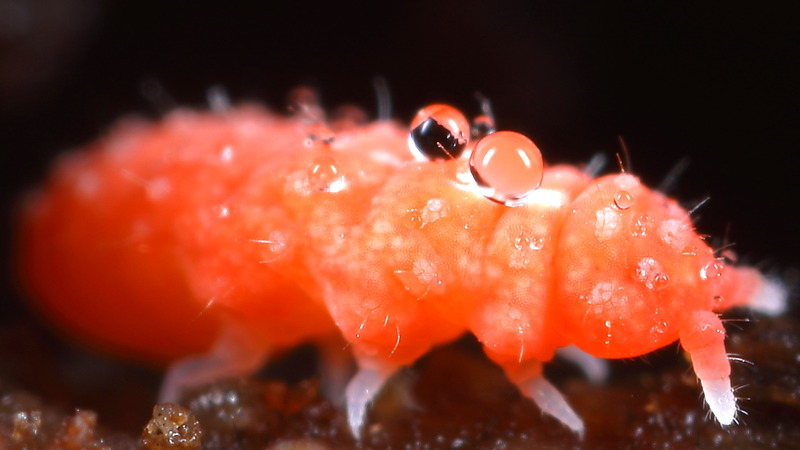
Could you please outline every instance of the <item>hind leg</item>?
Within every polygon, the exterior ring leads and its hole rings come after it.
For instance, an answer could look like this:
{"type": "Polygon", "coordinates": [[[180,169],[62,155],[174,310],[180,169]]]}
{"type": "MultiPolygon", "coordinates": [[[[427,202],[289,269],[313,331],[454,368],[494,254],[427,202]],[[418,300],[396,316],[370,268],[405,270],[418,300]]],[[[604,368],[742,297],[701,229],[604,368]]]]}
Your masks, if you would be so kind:
{"type": "MultiPolygon", "coordinates": [[[[533,400],[543,412],[555,418],[574,432],[582,437],[584,433],[584,425],[582,419],[571,407],[563,395],[543,375],[541,362],[537,360],[516,361],[512,362],[495,360],[505,371],[508,377],[520,390],[523,395],[533,400]]],[[[487,352],[493,360],[491,353],[487,352]]]]}
{"type": "Polygon", "coordinates": [[[224,378],[248,375],[258,370],[266,360],[270,350],[268,346],[254,334],[248,332],[248,328],[229,322],[223,329],[212,347],[208,353],[181,359],[173,363],[168,369],[164,379],[158,399],[159,403],[172,402],[177,402],[184,391],[202,386],[224,378]]]}

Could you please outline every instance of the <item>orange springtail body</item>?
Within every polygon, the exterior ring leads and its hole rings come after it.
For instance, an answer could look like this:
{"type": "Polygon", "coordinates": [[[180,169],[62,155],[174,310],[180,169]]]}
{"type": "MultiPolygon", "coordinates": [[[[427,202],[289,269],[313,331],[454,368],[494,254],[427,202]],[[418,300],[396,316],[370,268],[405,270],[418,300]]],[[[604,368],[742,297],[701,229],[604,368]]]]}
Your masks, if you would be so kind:
{"type": "Polygon", "coordinates": [[[494,130],[493,119],[481,116],[481,133],[473,133],[462,113],[444,104],[423,108],[408,128],[390,120],[363,124],[355,114],[328,121],[320,107],[285,118],[251,104],[205,112],[177,110],[155,123],[126,119],[84,150],[62,156],[45,186],[28,197],[21,220],[20,264],[35,304],[51,319],[86,342],[145,361],[170,364],[161,400],[175,400],[182,390],[226,376],[252,373],[275,353],[307,341],[351,350],[360,369],[344,389],[350,428],[359,437],[370,401],[392,374],[436,346],[471,331],[524,395],[579,435],[585,430],[580,417],[541,372],[558,348],[576,346],[584,353],[568,353],[587,369],[594,358],[627,358],[642,355],[679,340],[691,358],[712,413],[723,426],[735,422],[737,411],[724,344],[725,332],[716,312],[741,304],[775,314],[784,309],[786,292],[781,283],[747,267],[736,267],[719,258],[695,231],[689,215],[675,201],[642,185],[634,175],[622,173],[598,177],[570,166],[545,166],[537,145],[519,133],[494,130]]]}

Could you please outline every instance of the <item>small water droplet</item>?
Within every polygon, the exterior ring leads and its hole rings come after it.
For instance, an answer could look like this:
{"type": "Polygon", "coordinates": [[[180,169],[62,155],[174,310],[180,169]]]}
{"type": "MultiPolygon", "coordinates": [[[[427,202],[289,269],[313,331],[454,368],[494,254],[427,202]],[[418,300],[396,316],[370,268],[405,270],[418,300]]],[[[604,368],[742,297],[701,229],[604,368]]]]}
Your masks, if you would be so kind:
{"type": "Polygon", "coordinates": [[[217,207],[218,217],[220,218],[224,218],[229,217],[230,213],[230,208],[226,205],[220,205],[217,207]]]}
{"type": "Polygon", "coordinates": [[[664,334],[668,328],[668,324],[669,323],[661,321],[663,322],[658,322],[654,324],[651,328],[650,332],[653,337],[657,339],[661,337],[659,336],[664,334]]]}
{"type": "Polygon", "coordinates": [[[615,194],[614,199],[614,203],[619,209],[624,210],[628,209],[632,206],[634,202],[634,198],[632,194],[625,190],[620,190],[615,194]]]}
{"type": "Polygon", "coordinates": [[[310,189],[321,192],[337,193],[346,187],[346,181],[343,172],[335,159],[329,156],[318,156],[308,168],[307,181],[310,189]]]}
{"type": "Polygon", "coordinates": [[[653,281],[653,289],[658,290],[665,288],[669,283],[669,278],[667,274],[662,273],[657,275],[656,276],[653,281]]]}
{"type": "Polygon", "coordinates": [[[632,237],[641,237],[646,236],[649,228],[652,224],[652,218],[648,215],[640,215],[635,221],[632,226],[632,237]]]}
{"type": "Polygon", "coordinates": [[[447,204],[442,199],[430,199],[426,204],[426,206],[420,211],[419,216],[421,224],[420,227],[421,228],[428,224],[432,223],[446,216],[448,212],[447,204]]]}
{"type": "Polygon", "coordinates": [[[665,288],[669,283],[669,276],[665,273],[662,265],[656,260],[650,257],[646,257],[639,260],[634,270],[634,279],[645,285],[648,289],[655,290],[659,290],[665,288]]]}
{"type": "Polygon", "coordinates": [[[509,266],[512,268],[523,268],[527,267],[531,260],[536,257],[536,252],[542,249],[545,244],[545,239],[541,237],[533,236],[522,233],[514,239],[513,245],[517,251],[513,252],[509,255],[509,266]]]}
{"type": "Polygon", "coordinates": [[[681,253],[684,256],[696,256],[698,253],[698,249],[695,245],[690,245],[682,250],[681,253]]]}
{"type": "Polygon", "coordinates": [[[544,244],[544,239],[539,237],[532,237],[525,235],[521,235],[516,237],[514,241],[514,245],[516,249],[521,251],[526,250],[539,250],[543,248],[544,244]]]}
{"type": "Polygon", "coordinates": [[[702,280],[708,280],[716,278],[721,276],[725,269],[725,265],[718,261],[710,261],[701,268],[700,272],[700,276],[702,280]]]}

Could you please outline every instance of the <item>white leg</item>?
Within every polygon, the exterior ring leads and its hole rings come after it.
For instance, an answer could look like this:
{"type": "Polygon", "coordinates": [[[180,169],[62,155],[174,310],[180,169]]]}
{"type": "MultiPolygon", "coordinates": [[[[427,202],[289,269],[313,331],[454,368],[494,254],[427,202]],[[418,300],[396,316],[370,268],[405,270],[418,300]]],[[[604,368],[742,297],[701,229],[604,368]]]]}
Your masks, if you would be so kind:
{"type": "Polygon", "coordinates": [[[346,388],[346,397],[348,420],[352,434],[356,439],[360,438],[369,405],[387,381],[401,366],[387,367],[380,368],[366,367],[361,367],[346,388]]]}
{"type": "Polygon", "coordinates": [[[680,340],[683,347],[690,355],[696,375],[700,379],[703,389],[706,402],[714,415],[722,425],[730,425],[735,421],[737,407],[730,381],[730,364],[724,347],[725,331],[719,318],[713,313],[709,311],[695,311],[680,331],[680,340]]]}
{"type": "Polygon", "coordinates": [[[544,413],[554,417],[577,434],[582,438],[584,433],[584,425],[582,420],[569,405],[563,396],[542,374],[542,363],[536,360],[527,360],[509,367],[504,367],[506,373],[510,380],[517,385],[523,395],[532,399],[544,413]]]}
{"type": "Polygon", "coordinates": [[[557,352],[558,356],[562,357],[578,366],[589,380],[592,384],[602,384],[607,380],[609,372],[608,362],[604,359],[593,356],[574,346],[560,348],[557,352]]]}
{"type": "Polygon", "coordinates": [[[178,401],[182,393],[187,389],[196,388],[213,382],[228,377],[249,375],[259,369],[266,360],[268,353],[266,346],[262,343],[255,341],[246,329],[242,329],[234,324],[229,324],[222,331],[208,353],[189,357],[174,362],[168,369],[163,381],[158,401],[161,403],[178,401]]]}
{"type": "Polygon", "coordinates": [[[583,437],[584,431],[584,425],[582,420],[569,405],[561,393],[547,380],[541,375],[519,385],[522,392],[533,400],[540,408],[545,413],[557,419],[581,437],[583,437]]]}

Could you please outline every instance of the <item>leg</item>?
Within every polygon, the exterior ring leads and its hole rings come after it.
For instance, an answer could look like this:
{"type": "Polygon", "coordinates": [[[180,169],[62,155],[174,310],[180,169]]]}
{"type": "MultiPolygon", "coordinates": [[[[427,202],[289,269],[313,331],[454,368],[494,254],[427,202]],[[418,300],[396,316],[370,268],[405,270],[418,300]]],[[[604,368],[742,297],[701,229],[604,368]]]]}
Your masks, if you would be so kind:
{"type": "Polygon", "coordinates": [[[606,359],[599,358],[585,352],[576,346],[573,345],[561,348],[557,352],[557,355],[577,365],[584,373],[591,383],[596,384],[602,384],[608,378],[609,368],[606,359]]]}
{"type": "Polygon", "coordinates": [[[691,357],[695,372],[702,385],[706,401],[715,417],[723,425],[729,425],[734,422],[737,411],[736,400],[733,394],[730,381],[730,365],[724,346],[725,332],[720,320],[712,311],[695,311],[679,332],[681,344],[691,357]]]}
{"type": "Polygon", "coordinates": [[[346,387],[355,369],[353,357],[345,341],[339,336],[329,336],[316,342],[319,350],[321,365],[323,375],[322,380],[322,389],[327,398],[334,404],[340,407],[344,407],[346,387]]]}
{"type": "Polygon", "coordinates": [[[530,360],[516,364],[513,368],[503,367],[511,381],[515,383],[523,394],[533,400],[544,413],[554,417],[581,437],[584,433],[584,425],[582,420],[569,405],[563,396],[542,374],[542,366],[540,362],[535,360],[530,360]]]}
{"type": "Polygon", "coordinates": [[[402,367],[385,362],[381,363],[362,357],[357,358],[359,369],[347,386],[345,396],[346,397],[348,421],[352,433],[356,440],[360,439],[362,428],[364,424],[368,407],[389,378],[402,367]]]}
{"type": "Polygon", "coordinates": [[[256,371],[265,362],[268,352],[267,346],[242,327],[235,323],[230,323],[224,327],[213,346],[207,354],[192,356],[174,362],[168,369],[163,382],[159,396],[159,403],[178,401],[184,390],[201,386],[228,377],[247,375],[256,371]]]}
{"type": "Polygon", "coordinates": [[[782,314],[787,308],[788,289],[779,279],[766,276],[755,269],[750,267],[728,267],[723,277],[724,282],[720,292],[720,303],[715,306],[715,310],[722,310],[735,306],[744,306],[760,313],[770,316],[776,316],[782,314]]]}

